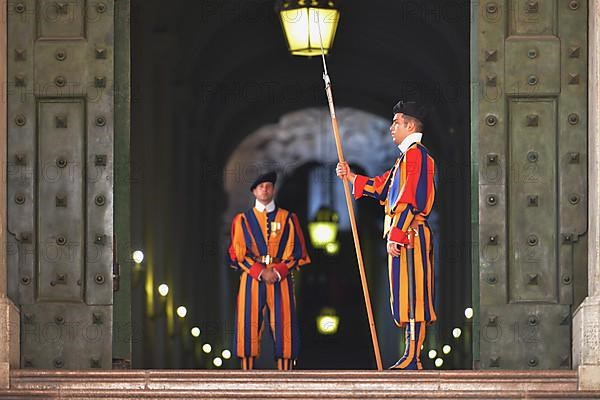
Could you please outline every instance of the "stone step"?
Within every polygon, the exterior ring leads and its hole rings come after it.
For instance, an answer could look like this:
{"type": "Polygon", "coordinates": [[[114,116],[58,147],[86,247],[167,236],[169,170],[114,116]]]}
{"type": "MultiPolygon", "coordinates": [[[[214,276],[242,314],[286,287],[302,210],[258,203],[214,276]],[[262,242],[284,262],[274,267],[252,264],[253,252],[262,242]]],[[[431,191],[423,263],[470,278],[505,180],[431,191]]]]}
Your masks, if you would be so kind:
{"type": "Polygon", "coordinates": [[[600,399],[600,392],[577,391],[577,375],[576,371],[396,371],[296,371],[290,372],[268,371],[251,371],[154,370],[106,371],[69,371],[17,370],[11,372],[11,388],[0,392],[0,399],[16,398],[113,399],[155,398],[166,399],[209,398],[297,398],[307,399],[340,398],[384,398],[407,399],[411,398],[454,399],[600,399]]]}

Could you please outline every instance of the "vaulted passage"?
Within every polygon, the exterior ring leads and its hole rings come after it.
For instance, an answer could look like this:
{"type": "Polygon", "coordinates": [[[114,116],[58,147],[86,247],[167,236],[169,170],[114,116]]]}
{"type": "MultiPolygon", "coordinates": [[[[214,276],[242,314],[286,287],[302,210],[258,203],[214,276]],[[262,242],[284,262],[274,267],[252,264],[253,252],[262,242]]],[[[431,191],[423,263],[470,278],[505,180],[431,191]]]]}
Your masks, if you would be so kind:
{"type": "MultiPolygon", "coordinates": [[[[274,165],[282,171],[276,203],[297,213],[305,231],[319,204],[331,202],[330,190],[335,192],[332,200],[341,218],[340,253],[334,256],[310,247],[313,264],[294,276],[303,345],[297,368],[373,368],[374,362],[353,245],[339,182],[332,176],[336,157],[323,87],[321,59],[289,56],[273,1],[176,2],[134,1],[132,26],[133,78],[132,131],[132,164],[133,243],[144,249],[146,257],[141,270],[133,273],[134,324],[137,328],[133,364],[139,367],[212,367],[212,359],[230,346],[238,274],[228,269],[223,259],[232,213],[248,208],[253,200],[247,188],[259,169],[274,165]],[[338,334],[326,337],[317,333],[316,320],[323,308],[334,308],[340,318],[338,334]],[[168,283],[173,295],[165,303],[155,289],[162,282],[168,283]],[[189,311],[184,321],[164,312],[183,304],[189,311]],[[189,335],[189,329],[197,324],[202,333],[197,340],[189,335]],[[206,342],[214,349],[209,355],[199,349],[206,342]],[[325,171],[325,178],[314,182],[315,171],[325,171]]],[[[470,230],[469,6],[467,2],[428,1],[403,3],[378,1],[348,3],[342,6],[340,24],[328,62],[336,105],[345,117],[342,129],[349,161],[362,170],[376,175],[391,167],[395,156],[388,129],[394,104],[401,98],[424,101],[434,107],[426,126],[424,142],[438,160],[438,198],[435,217],[438,265],[438,304],[440,319],[425,345],[441,354],[443,344],[453,345],[444,368],[471,368],[470,324],[463,311],[471,305],[470,230]],[[459,341],[451,336],[455,326],[464,330],[459,341]]],[[[378,204],[362,201],[358,203],[359,226],[384,363],[391,366],[401,353],[402,332],[395,327],[389,313],[389,295],[384,245],[380,238],[382,214],[378,204]]],[[[272,368],[269,341],[264,341],[262,367],[272,368]]],[[[226,368],[237,368],[237,360],[224,360],[226,368]]],[[[424,356],[427,368],[434,368],[433,361],[424,356]]]]}

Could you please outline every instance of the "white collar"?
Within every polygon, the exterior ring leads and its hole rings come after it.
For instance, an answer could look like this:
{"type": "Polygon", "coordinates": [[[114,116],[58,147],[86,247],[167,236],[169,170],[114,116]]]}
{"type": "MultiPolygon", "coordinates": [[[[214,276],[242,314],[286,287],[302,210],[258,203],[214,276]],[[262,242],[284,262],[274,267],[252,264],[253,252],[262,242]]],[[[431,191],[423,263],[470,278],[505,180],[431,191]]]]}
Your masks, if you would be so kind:
{"type": "Polygon", "coordinates": [[[398,147],[402,154],[406,153],[409,147],[413,144],[421,141],[423,134],[419,132],[414,132],[406,137],[398,146],[398,147]]]}
{"type": "Polygon", "coordinates": [[[256,200],[255,201],[255,208],[260,212],[264,212],[265,208],[266,210],[266,211],[270,213],[270,212],[274,211],[276,207],[275,204],[274,200],[273,200],[265,206],[260,201],[256,200]]]}

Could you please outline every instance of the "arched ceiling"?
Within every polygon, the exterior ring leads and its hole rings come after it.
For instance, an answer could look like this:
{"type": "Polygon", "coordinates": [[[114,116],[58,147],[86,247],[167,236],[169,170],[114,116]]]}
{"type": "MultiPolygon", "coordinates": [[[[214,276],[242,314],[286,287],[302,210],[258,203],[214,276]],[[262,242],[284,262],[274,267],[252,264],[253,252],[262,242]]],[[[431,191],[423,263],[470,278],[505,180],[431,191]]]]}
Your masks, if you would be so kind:
{"type": "MultiPolygon", "coordinates": [[[[179,20],[159,29],[173,29],[179,51],[173,57],[173,73],[195,100],[195,104],[188,106],[193,114],[194,129],[207,154],[223,160],[244,137],[262,125],[276,121],[282,114],[307,107],[326,105],[321,76],[322,70],[320,58],[310,59],[288,55],[273,0],[226,0],[215,2],[186,2],[179,10],[179,20]]],[[[340,24],[328,63],[333,83],[336,105],[361,109],[387,118],[391,117],[391,106],[401,97],[422,98],[436,106],[436,110],[446,123],[457,125],[468,104],[467,97],[462,104],[446,101],[439,89],[450,84],[463,85],[462,93],[468,97],[468,2],[441,0],[418,1],[342,1],[340,24]]]]}

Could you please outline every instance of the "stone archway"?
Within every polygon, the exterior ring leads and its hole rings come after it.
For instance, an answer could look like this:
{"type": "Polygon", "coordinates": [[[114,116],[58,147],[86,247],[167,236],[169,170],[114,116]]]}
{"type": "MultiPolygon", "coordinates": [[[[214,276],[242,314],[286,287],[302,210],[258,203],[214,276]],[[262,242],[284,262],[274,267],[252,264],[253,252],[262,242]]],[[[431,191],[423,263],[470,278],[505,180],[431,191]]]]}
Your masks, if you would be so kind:
{"type": "MultiPolygon", "coordinates": [[[[228,202],[223,218],[223,226],[227,228],[235,213],[248,208],[252,203],[247,187],[259,174],[272,169],[278,171],[280,179],[292,173],[294,169],[306,163],[313,162],[324,164],[337,163],[337,157],[328,110],[324,108],[309,108],[283,115],[278,123],[264,126],[251,134],[236,148],[227,161],[223,179],[228,202]]],[[[390,146],[391,140],[388,133],[389,120],[364,111],[348,108],[341,108],[336,111],[346,159],[351,163],[360,163],[370,176],[381,174],[393,163],[398,153],[394,146],[390,146]]]]}
{"type": "MultiPolygon", "coordinates": [[[[229,243],[230,225],[235,214],[253,206],[253,197],[249,191],[250,184],[258,175],[270,170],[278,171],[278,185],[293,175],[294,171],[306,164],[332,165],[338,161],[328,108],[308,108],[283,115],[277,123],[263,126],[246,137],[230,156],[224,169],[223,182],[228,203],[222,216],[220,243],[221,254],[225,254],[229,243]]],[[[341,108],[336,111],[346,160],[352,164],[359,164],[371,176],[380,174],[392,165],[398,153],[391,141],[389,134],[389,120],[367,112],[351,108],[341,108]]],[[[233,292],[221,297],[221,312],[224,320],[228,320],[232,307],[233,292]]],[[[220,292],[226,293],[234,289],[227,286],[229,271],[222,267],[219,271],[220,292]]]]}

